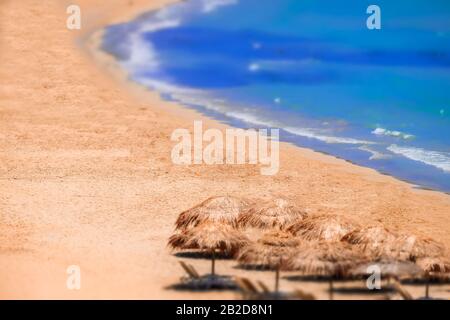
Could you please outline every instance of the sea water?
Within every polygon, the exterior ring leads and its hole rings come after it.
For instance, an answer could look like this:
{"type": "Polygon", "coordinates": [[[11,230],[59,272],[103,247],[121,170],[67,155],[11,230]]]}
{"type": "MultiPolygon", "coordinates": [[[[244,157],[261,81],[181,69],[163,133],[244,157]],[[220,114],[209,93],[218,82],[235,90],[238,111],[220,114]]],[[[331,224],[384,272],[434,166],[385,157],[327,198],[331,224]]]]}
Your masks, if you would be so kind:
{"type": "Polygon", "coordinates": [[[369,30],[366,24],[368,6],[374,1],[354,0],[190,0],[171,5],[161,10],[147,13],[128,23],[109,26],[104,35],[102,48],[115,56],[133,80],[160,92],[164,98],[174,100],[232,125],[247,128],[275,127],[282,129],[279,136],[282,140],[340,157],[411,182],[415,185],[450,192],[450,0],[375,1],[381,10],[381,30],[369,30]]]}

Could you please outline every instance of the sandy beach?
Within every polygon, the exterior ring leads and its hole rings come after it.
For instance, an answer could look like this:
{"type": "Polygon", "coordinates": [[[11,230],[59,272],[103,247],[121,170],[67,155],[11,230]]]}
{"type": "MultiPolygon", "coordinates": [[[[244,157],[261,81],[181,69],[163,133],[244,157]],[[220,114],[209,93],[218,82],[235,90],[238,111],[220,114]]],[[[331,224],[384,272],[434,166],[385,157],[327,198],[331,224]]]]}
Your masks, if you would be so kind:
{"type": "MultiPolygon", "coordinates": [[[[174,165],[171,160],[171,134],[175,128],[192,128],[194,119],[203,120],[207,127],[225,129],[224,125],[174,103],[162,100],[157,93],[148,91],[126,81],[126,77],[110,58],[94,50],[100,29],[109,24],[130,19],[142,12],[167,5],[174,0],[78,0],[84,18],[81,31],[72,31],[65,28],[69,1],[45,0],[5,0],[0,3],[0,199],[0,299],[195,299],[236,298],[236,293],[191,293],[164,289],[177,281],[184,273],[166,244],[178,214],[212,196],[221,195],[255,198],[285,197],[310,213],[332,213],[350,216],[365,224],[383,224],[393,230],[430,237],[450,247],[450,196],[444,193],[414,189],[410,184],[336,158],[283,143],[280,152],[280,172],[274,176],[261,176],[258,165],[174,165]],[[71,265],[79,265],[82,273],[81,290],[68,290],[66,268],[71,265]]],[[[271,284],[273,276],[270,272],[252,272],[235,269],[235,261],[218,261],[217,271],[226,274],[242,274],[271,284]]],[[[283,279],[281,285],[287,289],[301,287],[323,298],[327,298],[326,283],[294,283],[283,279]]],[[[207,260],[190,260],[199,271],[207,272],[210,265],[207,260]]],[[[450,297],[449,286],[435,286],[432,291],[441,297],[450,297]]],[[[416,297],[423,293],[422,287],[407,286],[416,297]]],[[[371,298],[336,294],[335,299],[371,298]]]]}

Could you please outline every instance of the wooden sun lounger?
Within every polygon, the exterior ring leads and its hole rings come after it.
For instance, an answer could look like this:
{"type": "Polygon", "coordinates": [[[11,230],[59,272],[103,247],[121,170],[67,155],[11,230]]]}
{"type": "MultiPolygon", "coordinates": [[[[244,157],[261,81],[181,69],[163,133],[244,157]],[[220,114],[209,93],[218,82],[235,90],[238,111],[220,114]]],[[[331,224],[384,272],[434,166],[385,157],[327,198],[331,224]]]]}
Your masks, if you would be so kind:
{"type": "Polygon", "coordinates": [[[188,266],[195,278],[200,278],[200,275],[193,266],[194,265],[190,265],[190,263],[188,266]]]}
{"type": "Polygon", "coordinates": [[[260,296],[260,294],[255,287],[248,279],[239,277],[234,278],[235,282],[242,292],[244,300],[245,299],[254,299],[260,296]]]}
{"type": "Polygon", "coordinates": [[[258,280],[257,283],[261,289],[262,289],[264,293],[270,293],[270,289],[262,282],[258,280]]]}
{"type": "Polygon", "coordinates": [[[251,292],[255,294],[259,294],[260,293],[256,286],[247,278],[241,278],[241,279],[247,286],[251,292]]]}
{"type": "Polygon", "coordinates": [[[237,277],[234,280],[240,290],[242,294],[243,299],[249,299],[253,297],[254,295],[254,294],[250,289],[248,286],[241,278],[237,277]]]}
{"type": "Polygon", "coordinates": [[[179,261],[180,264],[184,270],[189,276],[190,278],[197,279],[199,278],[199,275],[192,266],[187,265],[184,261],[179,261]]]}
{"type": "Polygon", "coordinates": [[[246,284],[246,283],[243,282],[241,278],[237,277],[236,276],[235,281],[236,283],[242,292],[244,292],[244,294],[246,294],[250,293],[250,290],[246,284]]]}
{"type": "Polygon", "coordinates": [[[393,287],[400,295],[404,300],[414,300],[413,296],[397,281],[396,280],[393,284],[393,287]]]}

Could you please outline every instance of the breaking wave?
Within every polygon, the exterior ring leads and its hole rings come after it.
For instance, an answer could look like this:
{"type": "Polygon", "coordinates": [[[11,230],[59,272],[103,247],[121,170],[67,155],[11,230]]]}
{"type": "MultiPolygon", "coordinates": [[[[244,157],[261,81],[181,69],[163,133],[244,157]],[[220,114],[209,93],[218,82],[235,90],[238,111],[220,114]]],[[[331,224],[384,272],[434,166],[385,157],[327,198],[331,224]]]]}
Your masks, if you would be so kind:
{"type": "Polygon", "coordinates": [[[435,167],[441,169],[446,172],[450,172],[450,153],[444,152],[432,151],[420,148],[399,146],[395,144],[388,146],[387,149],[392,152],[403,156],[415,161],[418,161],[435,167]]]}

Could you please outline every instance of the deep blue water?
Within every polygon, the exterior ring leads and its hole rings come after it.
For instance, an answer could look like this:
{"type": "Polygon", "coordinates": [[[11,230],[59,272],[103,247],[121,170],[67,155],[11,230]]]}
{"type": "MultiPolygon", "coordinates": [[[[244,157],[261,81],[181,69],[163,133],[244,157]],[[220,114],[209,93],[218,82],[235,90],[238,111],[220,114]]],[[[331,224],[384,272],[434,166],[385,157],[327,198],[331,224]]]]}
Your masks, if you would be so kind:
{"type": "Polygon", "coordinates": [[[381,9],[381,30],[368,30],[366,9],[373,1],[351,0],[336,1],[328,0],[190,0],[158,11],[146,13],[130,23],[108,26],[103,41],[103,49],[113,54],[129,72],[132,79],[159,91],[165,97],[195,108],[222,121],[241,127],[282,127],[281,139],[335,155],[395,176],[421,186],[450,192],[450,0],[374,1],[381,9]]]}

